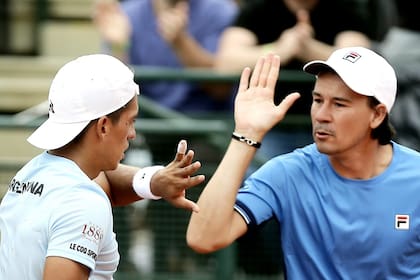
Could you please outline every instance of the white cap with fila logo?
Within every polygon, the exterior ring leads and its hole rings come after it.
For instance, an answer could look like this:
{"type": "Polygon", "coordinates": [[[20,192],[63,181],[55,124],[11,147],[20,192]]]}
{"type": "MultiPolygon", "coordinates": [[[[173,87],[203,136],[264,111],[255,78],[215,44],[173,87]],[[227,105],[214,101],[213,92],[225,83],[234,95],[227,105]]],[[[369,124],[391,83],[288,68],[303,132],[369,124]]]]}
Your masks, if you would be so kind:
{"type": "Polygon", "coordinates": [[[316,60],[308,63],[303,67],[303,71],[316,75],[325,70],[331,69],[337,73],[350,89],[357,93],[368,96],[372,96],[385,105],[389,113],[395,101],[397,90],[397,80],[395,72],[393,68],[383,57],[371,50],[363,47],[348,47],[335,50],[326,61],[316,60]]]}

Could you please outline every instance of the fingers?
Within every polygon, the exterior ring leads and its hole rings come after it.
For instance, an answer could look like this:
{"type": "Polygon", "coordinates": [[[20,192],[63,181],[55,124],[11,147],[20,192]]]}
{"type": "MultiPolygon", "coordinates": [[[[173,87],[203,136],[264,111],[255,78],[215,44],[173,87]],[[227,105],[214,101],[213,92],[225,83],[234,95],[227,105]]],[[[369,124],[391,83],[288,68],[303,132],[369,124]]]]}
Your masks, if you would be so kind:
{"type": "Polygon", "coordinates": [[[187,178],[193,176],[201,167],[201,163],[198,161],[195,162],[185,166],[184,167],[179,169],[179,171],[177,171],[177,175],[178,173],[180,177],[187,178]]]}
{"type": "Polygon", "coordinates": [[[258,84],[257,86],[261,87],[265,87],[267,83],[267,78],[270,67],[270,58],[266,58],[265,62],[262,66],[262,68],[260,74],[258,78],[258,84]]]}
{"type": "Polygon", "coordinates": [[[265,62],[265,57],[260,57],[257,62],[255,66],[253,72],[252,70],[252,75],[250,81],[249,87],[257,87],[259,83],[260,75],[261,72],[264,64],[265,62]]]}
{"type": "Polygon", "coordinates": [[[271,61],[268,75],[266,85],[268,87],[274,89],[277,83],[279,74],[280,64],[280,58],[278,55],[274,55],[271,57],[271,61]]]}
{"type": "Polygon", "coordinates": [[[248,89],[250,73],[251,73],[251,69],[248,67],[246,67],[242,72],[240,79],[238,90],[238,93],[246,91],[248,89]]]}
{"type": "Polygon", "coordinates": [[[172,205],[178,208],[180,208],[192,211],[197,213],[198,211],[199,213],[199,206],[194,202],[185,198],[186,197],[179,197],[177,198],[172,200],[168,200],[172,205]]]}
{"type": "Polygon", "coordinates": [[[184,157],[187,150],[187,141],[185,140],[180,140],[177,147],[177,152],[175,157],[175,161],[181,161],[184,157]]]}
{"type": "Polygon", "coordinates": [[[280,65],[280,57],[277,55],[269,54],[269,55],[259,58],[253,71],[250,81],[249,87],[267,87],[274,88],[276,84],[278,78],[280,65]]]}

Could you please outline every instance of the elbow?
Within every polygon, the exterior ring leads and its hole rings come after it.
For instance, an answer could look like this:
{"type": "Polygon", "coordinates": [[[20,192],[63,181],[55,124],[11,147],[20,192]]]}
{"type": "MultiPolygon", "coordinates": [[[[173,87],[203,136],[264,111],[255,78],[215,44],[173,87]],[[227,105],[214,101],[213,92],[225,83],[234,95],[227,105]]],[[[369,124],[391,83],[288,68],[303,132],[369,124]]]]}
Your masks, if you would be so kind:
{"type": "Polygon", "coordinates": [[[193,239],[188,239],[187,237],[187,244],[191,249],[197,253],[202,254],[208,254],[212,252],[211,248],[204,246],[198,242],[194,242],[196,241],[193,239]]]}
{"type": "Polygon", "coordinates": [[[202,254],[208,254],[216,251],[220,249],[219,246],[215,246],[215,244],[213,244],[206,242],[201,241],[197,238],[194,238],[187,236],[187,244],[191,249],[197,253],[202,254]]]}
{"type": "Polygon", "coordinates": [[[227,246],[228,244],[221,243],[220,240],[218,240],[216,236],[211,237],[209,236],[205,237],[199,234],[194,234],[189,231],[187,231],[186,241],[188,246],[193,250],[198,253],[203,254],[208,254],[214,252],[223,248],[227,246]]]}

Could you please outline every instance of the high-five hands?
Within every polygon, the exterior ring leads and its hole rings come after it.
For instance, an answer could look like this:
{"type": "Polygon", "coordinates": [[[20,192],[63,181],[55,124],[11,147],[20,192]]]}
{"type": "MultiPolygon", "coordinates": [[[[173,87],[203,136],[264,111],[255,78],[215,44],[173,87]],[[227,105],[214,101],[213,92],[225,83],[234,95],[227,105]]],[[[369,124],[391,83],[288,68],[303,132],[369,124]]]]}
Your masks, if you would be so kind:
{"type": "Polygon", "coordinates": [[[263,137],[272,127],[283,119],[289,109],[300,96],[297,92],[289,94],[279,105],[274,105],[274,99],[275,87],[278,80],[280,64],[280,57],[276,55],[270,54],[260,58],[257,62],[253,71],[248,67],[243,70],[241,77],[237,95],[235,101],[235,131],[240,134],[244,135],[257,141],[261,141],[263,137]]]}
{"type": "Polygon", "coordinates": [[[173,161],[169,163],[166,167],[156,172],[151,181],[151,187],[153,194],[160,196],[177,208],[182,208],[198,212],[199,209],[196,203],[186,198],[186,190],[190,188],[198,185],[204,181],[206,176],[202,175],[193,175],[201,168],[201,163],[198,161],[192,162],[194,155],[194,151],[190,150],[187,151],[187,140],[181,140],[178,144],[177,152],[173,161]]]}

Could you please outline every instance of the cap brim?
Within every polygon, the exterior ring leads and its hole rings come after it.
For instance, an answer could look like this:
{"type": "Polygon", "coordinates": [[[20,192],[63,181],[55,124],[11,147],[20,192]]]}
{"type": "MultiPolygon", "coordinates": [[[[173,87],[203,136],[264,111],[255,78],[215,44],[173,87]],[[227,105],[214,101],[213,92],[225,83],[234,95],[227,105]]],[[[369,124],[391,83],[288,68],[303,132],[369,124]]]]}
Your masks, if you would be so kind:
{"type": "Polygon", "coordinates": [[[321,72],[327,70],[331,70],[336,71],[331,66],[324,61],[319,60],[315,60],[315,61],[310,62],[305,65],[304,64],[303,70],[308,73],[315,75],[317,75],[321,72]]]}
{"type": "Polygon", "coordinates": [[[359,94],[367,96],[374,96],[369,92],[364,89],[364,84],[359,82],[358,75],[344,75],[346,69],[341,69],[337,67],[333,67],[333,66],[324,61],[319,60],[315,60],[306,64],[303,68],[304,71],[311,74],[316,75],[322,72],[327,71],[334,71],[343,81],[350,89],[359,94]]]}
{"type": "Polygon", "coordinates": [[[64,146],[74,139],[89,123],[91,121],[86,121],[74,123],[59,123],[53,122],[49,119],[48,119],[30,135],[27,139],[28,142],[37,147],[43,149],[47,150],[51,150],[59,148],[64,146]]]}

